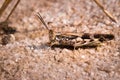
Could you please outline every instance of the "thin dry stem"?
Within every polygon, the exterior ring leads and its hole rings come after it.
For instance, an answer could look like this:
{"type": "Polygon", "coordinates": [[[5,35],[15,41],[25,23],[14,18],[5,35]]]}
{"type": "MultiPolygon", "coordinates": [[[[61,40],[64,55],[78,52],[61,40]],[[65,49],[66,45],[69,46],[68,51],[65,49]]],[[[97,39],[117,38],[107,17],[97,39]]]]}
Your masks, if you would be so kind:
{"type": "Polygon", "coordinates": [[[112,21],[117,22],[117,21],[113,15],[105,9],[103,5],[101,4],[99,0],[94,0],[94,1],[102,10],[112,21]]]}
{"type": "MultiPolygon", "coordinates": [[[[13,1],[11,0],[5,0],[5,1],[0,9],[0,17],[1,17],[3,13],[11,2],[13,1]]],[[[21,0],[18,0],[11,11],[10,12],[5,21],[7,21],[17,6],[20,1],[21,0]]]]}
{"type": "Polygon", "coordinates": [[[13,12],[16,8],[20,1],[21,0],[18,0],[14,6],[10,13],[6,19],[6,21],[7,21],[13,12]]]}
{"type": "Polygon", "coordinates": [[[0,9],[0,17],[1,17],[3,13],[8,6],[12,1],[13,0],[5,0],[5,1],[0,9]]]}

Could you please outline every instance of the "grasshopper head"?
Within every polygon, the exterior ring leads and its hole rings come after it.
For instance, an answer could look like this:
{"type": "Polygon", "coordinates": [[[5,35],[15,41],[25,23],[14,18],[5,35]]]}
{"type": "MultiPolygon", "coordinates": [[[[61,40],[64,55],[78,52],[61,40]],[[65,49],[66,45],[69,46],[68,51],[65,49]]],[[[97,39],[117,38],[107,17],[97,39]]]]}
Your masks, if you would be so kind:
{"type": "Polygon", "coordinates": [[[55,35],[53,31],[53,30],[50,29],[49,32],[49,39],[51,42],[55,40],[55,35]]]}

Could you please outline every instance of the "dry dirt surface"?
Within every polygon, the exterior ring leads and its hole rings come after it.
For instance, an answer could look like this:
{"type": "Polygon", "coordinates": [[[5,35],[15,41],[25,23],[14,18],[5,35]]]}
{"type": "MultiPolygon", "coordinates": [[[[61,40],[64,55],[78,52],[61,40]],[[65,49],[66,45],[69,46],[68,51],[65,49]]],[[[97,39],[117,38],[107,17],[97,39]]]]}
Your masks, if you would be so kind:
{"type": "MultiPolygon", "coordinates": [[[[100,9],[95,3],[93,0],[21,0],[20,4],[19,4],[14,12],[11,16],[9,20],[12,23],[8,24],[13,27],[17,28],[18,33],[17,31],[14,35],[16,39],[6,45],[1,45],[0,43],[0,80],[120,80],[120,0],[100,0],[104,5],[106,9],[114,15],[117,19],[117,23],[112,22],[100,9]],[[59,48],[55,48],[53,49],[45,44],[49,41],[48,37],[48,33],[47,31],[37,17],[35,16],[37,12],[40,12],[44,19],[46,23],[49,23],[49,28],[54,30],[57,32],[73,32],[81,34],[82,33],[108,33],[114,34],[115,38],[115,39],[107,42],[102,46],[97,49],[92,48],[90,49],[82,49],[80,48],[76,50],[72,50],[64,48],[63,49],[59,48]]],[[[9,11],[9,9],[7,9],[2,17],[2,21],[5,18],[9,11]]],[[[4,0],[0,0],[0,6],[1,6],[4,0]]],[[[14,3],[14,2],[9,6],[10,10],[11,8],[14,3]]]]}

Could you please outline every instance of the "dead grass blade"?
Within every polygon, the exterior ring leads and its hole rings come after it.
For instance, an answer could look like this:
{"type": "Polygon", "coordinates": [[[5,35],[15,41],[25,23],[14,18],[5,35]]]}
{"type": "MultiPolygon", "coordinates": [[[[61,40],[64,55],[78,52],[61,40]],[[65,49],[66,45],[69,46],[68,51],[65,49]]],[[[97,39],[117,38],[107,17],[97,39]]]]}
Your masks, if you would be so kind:
{"type": "MultiPolygon", "coordinates": [[[[1,17],[3,13],[11,2],[13,1],[11,0],[5,0],[5,1],[0,9],[0,17],[1,17]]],[[[20,0],[18,0],[11,11],[10,12],[5,21],[7,21],[17,6],[19,4],[20,0]]]]}
{"type": "Polygon", "coordinates": [[[113,15],[105,9],[103,5],[101,4],[99,0],[94,0],[94,1],[102,10],[112,21],[117,22],[117,21],[113,15]]]}

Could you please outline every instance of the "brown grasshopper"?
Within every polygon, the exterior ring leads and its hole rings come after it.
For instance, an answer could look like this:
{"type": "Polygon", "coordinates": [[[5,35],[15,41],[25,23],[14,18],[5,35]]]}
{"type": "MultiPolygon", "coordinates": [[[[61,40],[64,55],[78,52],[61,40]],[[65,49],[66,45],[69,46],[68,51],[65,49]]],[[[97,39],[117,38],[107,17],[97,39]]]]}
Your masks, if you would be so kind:
{"type": "MultiPolygon", "coordinates": [[[[89,47],[96,47],[100,45],[103,41],[109,40],[114,38],[114,35],[110,34],[91,34],[87,33],[83,34],[79,35],[81,34],[71,33],[57,33],[50,29],[48,27],[43,19],[40,14],[37,15],[41,21],[47,29],[49,32],[50,46],[54,47],[52,46],[67,47],[75,47],[73,48],[86,47],[84,48],[89,47]]],[[[8,20],[11,15],[17,6],[19,4],[20,0],[17,0],[17,1],[13,8],[10,12],[8,16],[7,17],[4,22],[0,22],[0,34],[2,37],[0,37],[1,38],[2,38],[2,44],[6,45],[9,41],[11,37],[10,36],[10,35],[15,33],[16,31],[16,29],[9,26],[8,24],[8,20]]],[[[103,11],[112,21],[117,22],[115,18],[109,13],[99,1],[100,0],[94,0],[94,1],[103,11]]],[[[5,0],[1,8],[0,9],[0,19],[3,13],[6,9],[8,6],[13,0],[5,0]]]]}
{"type": "Polygon", "coordinates": [[[81,35],[74,33],[57,33],[50,29],[49,29],[47,25],[40,14],[39,12],[37,15],[40,20],[44,25],[49,32],[49,38],[50,42],[49,43],[51,47],[56,47],[67,48],[71,48],[75,49],[80,48],[90,48],[97,47],[101,45],[101,43],[105,41],[114,39],[114,35],[110,34],[93,34],[85,33],[81,35]]]}

